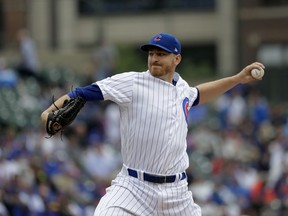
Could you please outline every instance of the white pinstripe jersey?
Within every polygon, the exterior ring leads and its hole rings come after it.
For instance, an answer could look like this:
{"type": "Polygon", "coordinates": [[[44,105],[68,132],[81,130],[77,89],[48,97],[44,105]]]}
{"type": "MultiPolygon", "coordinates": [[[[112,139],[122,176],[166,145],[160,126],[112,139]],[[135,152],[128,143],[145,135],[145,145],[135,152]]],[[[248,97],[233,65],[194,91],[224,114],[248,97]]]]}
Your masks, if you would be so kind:
{"type": "Polygon", "coordinates": [[[121,117],[121,149],[124,164],[128,167],[160,175],[165,175],[179,173],[187,169],[189,162],[186,150],[187,145],[186,141],[187,131],[187,117],[188,111],[198,96],[197,88],[191,87],[176,72],[173,79],[178,82],[175,86],[167,82],[152,76],[149,71],[145,72],[128,72],[116,75],[96,82],[102,92],[104,99],[113,101],[119,105],[121,117]]]}

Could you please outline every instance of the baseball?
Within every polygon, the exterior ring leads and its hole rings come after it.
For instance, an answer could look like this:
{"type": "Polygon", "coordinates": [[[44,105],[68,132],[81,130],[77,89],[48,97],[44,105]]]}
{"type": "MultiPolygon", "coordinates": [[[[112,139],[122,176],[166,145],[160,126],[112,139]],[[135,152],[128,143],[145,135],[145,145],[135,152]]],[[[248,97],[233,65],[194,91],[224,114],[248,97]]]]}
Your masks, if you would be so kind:
{"type": "Polygon", "coordinates": [[[264,71],[262,68],[261,70],[257,69],[253,69],[251,72],[252,77],[256,79],[261,79],[264,75],[264,71]]]}

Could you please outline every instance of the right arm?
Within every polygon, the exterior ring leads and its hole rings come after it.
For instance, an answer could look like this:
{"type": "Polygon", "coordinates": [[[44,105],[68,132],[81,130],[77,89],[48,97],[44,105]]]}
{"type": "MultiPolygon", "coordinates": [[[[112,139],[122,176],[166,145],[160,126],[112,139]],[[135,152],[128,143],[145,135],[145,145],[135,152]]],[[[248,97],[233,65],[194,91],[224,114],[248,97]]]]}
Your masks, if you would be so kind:
{"type": "Polygon", "coordinates": [[[199,104],[207,103],[208,102],[223,94],[224,93],[239,84],[245,84],[252,81],[255,81],[256,79],[252,77],[251,73],[252,69],[265,69],[265,67],[262,63],[256,62],[253,63],[247,66],[235,75],[227,77],[213,81],[201,84],[195,87],[197,87],[198,88],[200,96],[200,100],[199,104]]]}

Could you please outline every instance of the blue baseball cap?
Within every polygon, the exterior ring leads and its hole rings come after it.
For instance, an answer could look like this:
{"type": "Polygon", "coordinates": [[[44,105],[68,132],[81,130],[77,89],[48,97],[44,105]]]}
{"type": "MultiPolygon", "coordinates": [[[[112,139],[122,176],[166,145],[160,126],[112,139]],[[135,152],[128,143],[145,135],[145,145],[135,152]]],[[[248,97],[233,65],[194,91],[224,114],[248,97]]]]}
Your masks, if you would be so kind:
{"type": "Polygon", "coordinates": [[[149,44],[142,45],[141,48],[144,51],[148,51],[153,47],[157,47],[171,53],[177,54],[176,55],[181,53],[181,45],[178,39],[174,36],[170,34],[164,33],[159,33],[151,38],[149,44]]]}

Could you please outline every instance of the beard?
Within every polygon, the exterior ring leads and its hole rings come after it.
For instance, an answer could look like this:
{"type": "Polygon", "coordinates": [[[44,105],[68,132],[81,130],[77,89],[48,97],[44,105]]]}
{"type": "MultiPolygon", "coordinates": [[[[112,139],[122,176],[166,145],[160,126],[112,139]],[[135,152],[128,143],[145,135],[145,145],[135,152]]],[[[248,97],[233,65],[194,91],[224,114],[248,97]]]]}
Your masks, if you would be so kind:
{"type": "Polygon", "coordinates": [[[155,64],[151,64],[153,65],[149,65],[149,67],[148,67],[151,74],[156,77],[161,77],[174,72],[173,68],[170,66],[166,66],[155,64]]]}

